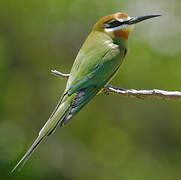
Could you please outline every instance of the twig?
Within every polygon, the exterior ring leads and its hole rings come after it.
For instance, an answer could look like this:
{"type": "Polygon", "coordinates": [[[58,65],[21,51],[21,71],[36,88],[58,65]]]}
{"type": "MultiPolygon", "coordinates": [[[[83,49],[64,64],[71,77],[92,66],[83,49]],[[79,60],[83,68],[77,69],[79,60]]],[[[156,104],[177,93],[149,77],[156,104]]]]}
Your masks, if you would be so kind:
{"type": "Polygon", "coordinates": [[[68,78],[69,76],[69,74],[64,74],[56,70],[51,70],[51,73],[61,78],[68,78]]]}
{"type": "Polygon", "coordinates": [[[143,98],[141,99],[152,97],[160,97],[166,99],[181,99],[181,92],[177,91],[168,91],[156,89],[150,90],[142,90],[128,89],[124,89],[117,87],[113,87],[110,85],[106,86],[103,90],[103,92],[110,94],[116,94],[122,96],[132,96],[138,98],[143,98]]]}
{"type": "MultiPolygon", "coordinates": [[[[143,99],[145,98],[152,97],[158,97],[166,99],[173,99],[171,100],[177,99],[181,99],[181,92],[177,91],[168,91],[156,89],[150,90],[144,90],[126,89],[118,87],[113,87],[112,85],[108,85],[103,88],[102,93],[107,94],[115,94],[121,96],[130,96],[143,99]]],[[[51,73],[59,77],[64,78],[68,78],[69,76],[69,74],[64,74],[56,70],[51,70],[51,73]]]]}

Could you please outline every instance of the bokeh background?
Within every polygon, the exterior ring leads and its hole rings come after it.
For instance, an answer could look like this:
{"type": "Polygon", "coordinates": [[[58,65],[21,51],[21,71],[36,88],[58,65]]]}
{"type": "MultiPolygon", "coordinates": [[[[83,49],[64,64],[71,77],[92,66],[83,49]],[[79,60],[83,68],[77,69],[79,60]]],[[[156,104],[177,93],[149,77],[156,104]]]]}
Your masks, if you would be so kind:
{"type": "Polygon", "coordinates": [[[33,0],[29,1],[17,0],[0,0],[0,179],[30,179],[93,180],[123,179],[128,180],[176,180],[181,178],[181,102],[153,98],[144,100],[125,97],[99,95],[91,102],[69,123],[63,128],[57,128],[56,132],[43,143],[33,155],[20,173],[9,174],[10,171],[29,147],[48,118],[53,110],[66,85],[66,80],[61,80],[50,73],[51,68],[65,73],[69,72],[79,49],[96,21],[103,16],[120,11],[125,12],[132,16],[156,13],[162,13],[163,17],[143,22],[137,25],[129,40],[129,53],[116,78],[112,81],[112,85],[128,88],[145,89],[151,89],[155,88],[169,90],[181,90],[181,22],[181,0],[101,0],[33,0]]]}

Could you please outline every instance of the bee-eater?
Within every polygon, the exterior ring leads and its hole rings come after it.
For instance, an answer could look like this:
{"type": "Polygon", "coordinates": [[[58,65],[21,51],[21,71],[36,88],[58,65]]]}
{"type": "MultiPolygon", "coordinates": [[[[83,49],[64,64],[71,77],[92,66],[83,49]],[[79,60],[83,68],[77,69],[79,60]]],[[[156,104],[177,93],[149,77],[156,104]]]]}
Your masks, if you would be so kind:
{"type": "Polygon", "coordinates": [[[117,13],[115,14],[109,15],[102,18],[94,25],[92,31],[87,38],[80,50],[78,54],[72,67],[68,81],[66,87],[62,96],[59,102],[54,111],[46,123],[40,131],[38,136],[30,148],[18,163],[13,169],[13,171],[21,164],[22,167],[32,154],[38,146],[45,138],[53,133],[58,125],[63,126],[80,110],[94,97],[100,92],[105,85],[109,83],[114,76],[118,70],[124,59],[127,53],[128,49],[127,40],[128,42],[128,37],[133,28],[135,24],[144,20],[160,16],[161,15],[150,15],[134,17],[131,17],[124,13],[117,13]]]}

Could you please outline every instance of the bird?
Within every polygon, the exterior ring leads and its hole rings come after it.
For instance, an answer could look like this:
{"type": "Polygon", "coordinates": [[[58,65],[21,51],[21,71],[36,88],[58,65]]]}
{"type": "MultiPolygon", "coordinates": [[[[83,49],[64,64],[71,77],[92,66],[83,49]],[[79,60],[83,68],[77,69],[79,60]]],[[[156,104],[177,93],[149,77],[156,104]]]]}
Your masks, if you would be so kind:
{"type": "Polygon", "coordinates": [[[136,24],[142,21],[160,16],[160,14],[137,16],[133,17],[129,16],[125,13],[118,12],[118,13],[113,14],[105,16],[96,22],[87,38],[80,49],[76,57],[71,69],[70,75],[68,79],[66,87],[57,105],[48,120],[40,131],[37,137],[32,145],[29,149],[12,170],[13,173],[17,168],[21,169],[33,153],[44,139],[52,134],[56,129],[58,125],[63,126],[78,112],[91,100],[98,94],[102,91],[103,87],[109,83],[113,78],[116,74],[127,54],[128,50],[128,38],[135,25],[136,24]]]}

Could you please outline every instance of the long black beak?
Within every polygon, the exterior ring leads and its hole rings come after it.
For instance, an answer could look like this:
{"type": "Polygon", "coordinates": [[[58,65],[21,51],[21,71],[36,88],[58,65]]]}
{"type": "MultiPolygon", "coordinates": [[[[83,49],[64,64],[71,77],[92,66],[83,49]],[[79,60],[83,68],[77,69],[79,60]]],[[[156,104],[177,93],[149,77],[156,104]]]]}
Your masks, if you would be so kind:
{"type": "Polygon", "coordinates": [[[131,18],[127,23],[127,24],[131,24],[129,25],[134,24],[135,24],[148,19],[161,16],[162,15],[147,15],[143,16],[139,16],[131,18]]]}

